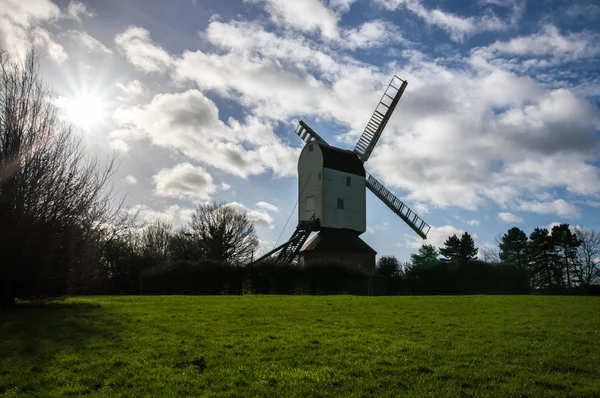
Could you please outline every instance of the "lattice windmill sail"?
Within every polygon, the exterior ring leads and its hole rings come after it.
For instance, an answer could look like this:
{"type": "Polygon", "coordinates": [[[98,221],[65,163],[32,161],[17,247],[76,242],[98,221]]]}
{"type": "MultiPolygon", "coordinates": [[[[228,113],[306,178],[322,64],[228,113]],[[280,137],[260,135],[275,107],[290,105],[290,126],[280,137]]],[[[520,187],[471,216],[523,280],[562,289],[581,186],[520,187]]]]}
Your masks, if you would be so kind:
{"type": "Polygon", "coordinates": [[[365,193],[367,188],[422,238],[426,239],[430,226],[391,192],[364,169],[364,164],[370,156],[407,86],[407,82],[394,75],[367,124],[353,151],[345,150],[331,146],[317,133],[301,120],[295,132],[306,144],[300,156],[298,166],[298,226],[289,240],[258,259],[257,262],[279,251],[277,262],[292,262],[299,252],[305,263],[324,261],[339,261],[374,268],[376,252],[360,239],[359,235],[366,231],[366,206],[365,193]],[[319,231],[318,235],[305,244],[312,231],[319,231]]]}

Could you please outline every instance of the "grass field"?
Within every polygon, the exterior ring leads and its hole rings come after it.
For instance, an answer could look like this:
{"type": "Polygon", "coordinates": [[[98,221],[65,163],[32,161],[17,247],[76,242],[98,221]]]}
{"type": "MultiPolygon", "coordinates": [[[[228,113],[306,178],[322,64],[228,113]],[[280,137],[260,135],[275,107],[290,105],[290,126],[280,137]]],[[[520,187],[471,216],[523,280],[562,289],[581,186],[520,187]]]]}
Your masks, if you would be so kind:
{"type": "Polygon", "coordinates": [[[49,306],[24,306],[0,315],[0,397],[53,396],[254,396],[432,397],[471,396],[526,397],[600,397],[600,297],[487,296],[433,297],[276,296],[160,297],[110,297],[72,298],[65,303],[49,306]],[[205,363],[185,364],[202,357],[205,363]]]}

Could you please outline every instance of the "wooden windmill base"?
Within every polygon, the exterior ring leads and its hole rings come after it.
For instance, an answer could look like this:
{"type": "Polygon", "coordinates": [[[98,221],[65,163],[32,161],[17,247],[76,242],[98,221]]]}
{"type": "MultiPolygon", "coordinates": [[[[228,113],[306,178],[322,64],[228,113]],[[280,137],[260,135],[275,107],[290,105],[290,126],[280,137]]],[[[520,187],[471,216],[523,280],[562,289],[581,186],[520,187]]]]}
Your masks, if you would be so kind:
{"type": "Polygon", "coordinates": [[[324,263],[340,263],[360,267],[365,269],[371,272],[375,270],[376,251],[372,248],[358,236],[357,232],[347,229],[342,229],[322,228],[319,233],[305,244],[298,254],[301,262],[306,265],[324,263]]]}

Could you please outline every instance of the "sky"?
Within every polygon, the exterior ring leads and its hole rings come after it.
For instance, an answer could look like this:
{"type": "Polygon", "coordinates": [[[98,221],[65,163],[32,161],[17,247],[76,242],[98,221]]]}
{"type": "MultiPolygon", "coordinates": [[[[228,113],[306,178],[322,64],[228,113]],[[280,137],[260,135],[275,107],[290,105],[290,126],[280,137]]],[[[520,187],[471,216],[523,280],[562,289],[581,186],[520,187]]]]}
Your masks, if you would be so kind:
{"type": "Polygon", "coordinates": [[[225,201],[254,220],[263,252],[290,237],[297,223],[297,161],[303,142],[293,133],[299,120],[304,120],[330,144],[352,150],[393,74],[409,82],[406,90],[365,168],[432,226],[426,242],[367,191],[367,232],[360,236],[381,255],[392,255],[406,261],[424,242],[440,247],[449,235],[470,232],[479,247],[494,245],[497,238],[515,225],[529,234],[534,228],[563,223],[600,230],[600,6],[595,1],[523,0],[434,1],[426,0],[129,0],[93,0],[82,2],[62,0],[0,0],[0,46],[20,58],[31,45],[40,53],[43,78],[53,89],[53,99],[65,121],[73,124],[89,151],[102,162],[116,152],[120,165],[112,184],[119,195],[126,195],[126,208],[148,223],[157,218],[184,226],[197,205],[211,201],[225,201]]]}

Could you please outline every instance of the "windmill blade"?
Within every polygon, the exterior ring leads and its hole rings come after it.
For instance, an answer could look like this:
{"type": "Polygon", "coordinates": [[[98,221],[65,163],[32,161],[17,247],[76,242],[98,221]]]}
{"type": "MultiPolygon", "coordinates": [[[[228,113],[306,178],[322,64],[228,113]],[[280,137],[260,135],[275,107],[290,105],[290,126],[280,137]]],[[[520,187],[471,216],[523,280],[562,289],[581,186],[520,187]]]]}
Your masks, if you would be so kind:
{"type": "Polygon", "coordinates": [[[364,164],[370,156],[372,151],[375,146],[404,91],[408,83],[395,75],[391,81],[378,104],[356,146],[354,151],[364,164]]]}
{"type": "Polygon", "coordinates": [[[301,120],[298,125],[296,129],[296,133],[305,143],[316,142],[322,143],[328,145],[325,140],[321,137],[305,123],[301,120]]]}
{"type": "Polygon", "coordinates": [[[368,177],[366,180],[366,186],[385,204],[413,229],[419,236],[425,239],[431,227],[384,186],[371,175],[367,173],[368,177]]]}

